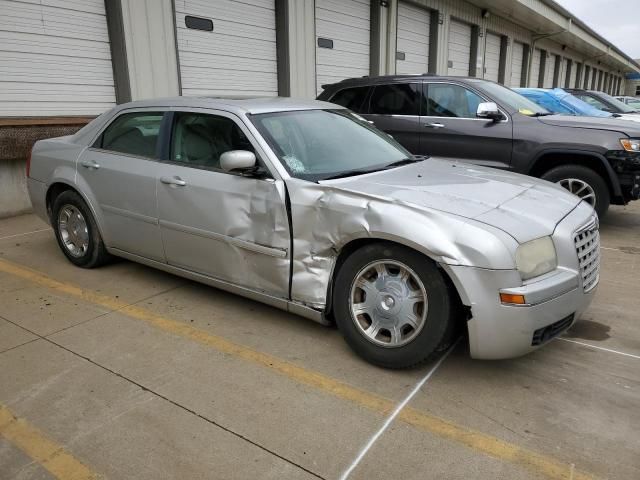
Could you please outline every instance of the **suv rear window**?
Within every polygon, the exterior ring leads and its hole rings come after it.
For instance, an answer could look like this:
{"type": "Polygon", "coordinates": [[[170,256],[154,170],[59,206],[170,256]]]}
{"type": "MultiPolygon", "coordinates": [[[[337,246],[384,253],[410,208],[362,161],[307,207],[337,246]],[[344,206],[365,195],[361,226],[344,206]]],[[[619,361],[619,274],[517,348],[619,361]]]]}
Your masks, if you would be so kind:
{"type": "Polygon", "coordinates": [[[370,114],[389,115],[405,115],[416,116],[420,115],[421,83],[405,83],[401,84],[379,85],[375,87],[370,100],[370,114]]]}
{"type": "Polygon", "coordinates": [[[330,102],[347,108],[357,113],[365,113],[365,101],[370,87],[366,86],[364,87],[357,87],[344,89],[339,91],[331,98],[330,102]]]}

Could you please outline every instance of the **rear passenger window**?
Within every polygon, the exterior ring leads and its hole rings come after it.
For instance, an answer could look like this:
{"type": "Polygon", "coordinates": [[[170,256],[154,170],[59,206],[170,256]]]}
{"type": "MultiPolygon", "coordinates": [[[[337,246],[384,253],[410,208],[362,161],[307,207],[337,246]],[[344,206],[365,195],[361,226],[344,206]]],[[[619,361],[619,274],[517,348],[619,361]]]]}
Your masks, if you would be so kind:
{"type": "Polygon", "coordinates": [[[111,151],[151,158],[156,158],[156,147],[161,123],[163,116],[162,112],[139,112],[119,115],[106,129],[93,146],[111,151]]]}
{"type": "Polygon", "coordinates": [[[483,98],[471,91],[459,85],[434,83],[428,85],[427,116],[440,117],[476,118],[477,109],[480,103],[484,102],[483,98]]]}
{"type": "Polygon", "coordinates": [[[229,118],[213,115],[197,113],[184,112],[177,113],[172,136],[170,161],[196,167],[201,167],[215,169],[220,169],[220,157],[223,153],[234,150],[243,150],[255,153],[253,146],[237,124],[229,118]]]}
{"type": "Polygon", "coordinates": [[[364,103],[370,87],[357,87],[353,88],[349,88],[341,90],[334,95],[329,102],[343,106],[357,113],[367,113],[364,110],[364,103]]]}
{"type": "Polygon", "coordinates": [[[370,100],[370,114],[391,115],[407,115],[416,116],[420,115],[421,84],[417,83],[381,85],[375,87],[370,100]]]}

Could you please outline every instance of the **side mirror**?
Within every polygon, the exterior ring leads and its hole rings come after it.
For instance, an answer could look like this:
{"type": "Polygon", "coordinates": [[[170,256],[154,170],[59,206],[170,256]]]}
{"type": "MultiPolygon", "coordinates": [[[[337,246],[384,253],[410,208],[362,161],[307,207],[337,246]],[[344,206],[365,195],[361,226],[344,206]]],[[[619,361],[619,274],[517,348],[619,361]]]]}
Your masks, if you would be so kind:
{"type": "Polygon", "coordinates": [[[234,150],[223,153],[220,157],[220,165],[223,170],[228,172],[239,171],[245,171],[255,169],[256,165],[256,157],[253,152],[242,150],[234,150]]]}
{"type": "Polygon", "coordinates": [[[502,113],[500,112],[496,103],[492,102],[484,102],[479,104],[477,109],[476,116],[479,118],[483,118],[490,119],[494,121],[501,120],[503,117],[502,113]]]}

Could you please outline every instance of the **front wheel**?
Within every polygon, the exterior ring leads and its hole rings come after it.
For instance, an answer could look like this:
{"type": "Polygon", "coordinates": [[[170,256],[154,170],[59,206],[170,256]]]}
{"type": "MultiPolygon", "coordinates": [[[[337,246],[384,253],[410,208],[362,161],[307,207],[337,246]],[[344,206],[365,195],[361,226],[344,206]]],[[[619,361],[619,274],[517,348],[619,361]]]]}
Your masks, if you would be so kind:
{"type": "Polygon", "coordinates": [[[580,197],[584,201],[592,206],[597,212],[599,217],[603,217],[606,213],[610,204],[610,194],[609,189],[604,179],[597,172],[590,168],[578,165],[563,165],[552,169],[543,175],[542,179],[556,183],[563,187],[570,192],[580,197]]]}
{"type": "Polygon", "coordinates": [[[386,243],[374,243],[366,246],[354,252],[345,260],[336,277],[334,300],[334,314],[336,322],[346,341],[356,353],[371,363],[388,368],[407,368],[429,361],[449,346],[453,339],[454,326],[452,297],[446,282],[438,268],[427,258],[417,252],[398,245],[386,243]]]}

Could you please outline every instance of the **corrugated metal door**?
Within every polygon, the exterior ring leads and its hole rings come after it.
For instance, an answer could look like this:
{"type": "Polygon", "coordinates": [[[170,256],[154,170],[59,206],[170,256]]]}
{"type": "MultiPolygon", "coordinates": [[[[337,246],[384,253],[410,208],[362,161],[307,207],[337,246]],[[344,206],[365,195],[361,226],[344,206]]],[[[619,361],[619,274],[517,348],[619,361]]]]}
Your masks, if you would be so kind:
{"type": "Polygon", "coordinates": [[[553,88],[553,80],[555,72],[555,64],[557,55],[552,54],[547,57],[546,61],[544,81],[543,88],[553,88]]]}
{"type": "Polygon", "coordinates": [[[398,6],[397,39],[396,74],[420,74],[428,72],[428,68],[430,37],[430,13],[428,10],[411,5],[401,1],[398,6]]]}
{"type": "Polygon", "coordinates": [[[486,36],[485,59],[485,69],[484,78],[497,82],[499,78],[499,70],[501,46],[501,39],[499,35],[487,32],[486,36]]]}
{"type": "Polygon", "coordinates": [[[533,52],[532,56],[531,71],[529,78],[529,87],[538,87],[539,85],[540,68],[541,58],[541,50],[536,48],[533,52]]]}
{"type": "Polygon", "coordinates": [[[576,86],[577,72],[579,65],[579,64],[574,61],[572,61],[570,76],[569,81],[569,88],[575,88],[576,86]]]}
{"type": "Polygon", "coordinates": [[[524,55],[524,45],[519,42],[514,42],[512,48],[511,75],[509,85],[511,87],[521,87],[524,55]]]}
{"type": "Polygon", "coordinates": [[[334,83],[347,78],[370,75],[370,5],[369,0],[316,0],[315,4],[316,26],[316,86],[318,93],[322,91],[322,84],[334,83]]]}
{"type": "Polygon", "coordinates": [[[70,0],[63,2],[52,2],[48,5],[0,0],[0,88],[0,116],[92,115],[101,113],[115,104],[115,92],[104,0],[70,0]]]}
{"type": "Polygon", "coordinates": [[[175,2],[176,10],[176,25],[180,75],[183,95],[250,95],[273,96],[278,94],[277,85],[276,35],[275,24],[275,0],[251,0],[251,2],[239,2],[231,0],[181,0],[175,2]],[[213,31],[186,28],[185,16],[193,16],[212,21],[213,31]]]}
{"type": "Polygon", "coordinates": [[[449,27],[448,48],[448,69],[447,74],[457,76],[468,76],[470,72],[471,42],[472,32],[472,27],[467,24],[451,19],[449,27]]]}

